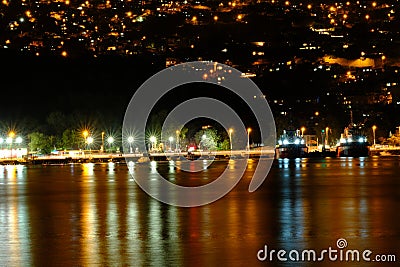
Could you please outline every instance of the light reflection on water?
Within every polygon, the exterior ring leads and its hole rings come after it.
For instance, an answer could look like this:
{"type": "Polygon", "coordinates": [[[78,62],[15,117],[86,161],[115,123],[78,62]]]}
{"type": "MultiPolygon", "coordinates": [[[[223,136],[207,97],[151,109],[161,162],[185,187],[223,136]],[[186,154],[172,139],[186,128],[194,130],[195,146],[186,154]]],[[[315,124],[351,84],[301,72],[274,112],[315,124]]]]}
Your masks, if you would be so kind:
{"type": "MultiPolygon", "coordinates": [[[[147,196],[134,181],[136,168],[147,168],[149,179],[155,192],[161,191],[154,177],[160,171],[169,181],[196,185],[207,182],[220,173],[226,167],[235,172],[235,161],[217,161],[204,172],[188,173],[179,170],[170,162],[133,163],[129,165],[133,177],[129,174],[127,166],[114,163],[55,166],[0,166],[0,266],[7,266],[80,266],[104,265],[159,266],[178,265],[199,266],[225,264],[231,266],[243,266],[261,264],[255,255],[266,243],[272,249],[323,249],[334,245],[338,237],[346,238],[352,249],[369,249],[383,253],[395,253],[400,244],[400,231],[398,209],[400,180],[398,176],[399,158],[369,158],[283,159],[275,161],[267,180],[255,193],[248,193],[248,184],[259,161],[248,159],[248,167],[240,183],[227,196],[209,205],[193,208],[179,208],[166,205],[147,196]]],[[[284,266],[300,266],[294,263],[280,263],[276,261],[267,265],[284,266]]],[[[330,265],[328,261],[322,265],[330,265]]]]}

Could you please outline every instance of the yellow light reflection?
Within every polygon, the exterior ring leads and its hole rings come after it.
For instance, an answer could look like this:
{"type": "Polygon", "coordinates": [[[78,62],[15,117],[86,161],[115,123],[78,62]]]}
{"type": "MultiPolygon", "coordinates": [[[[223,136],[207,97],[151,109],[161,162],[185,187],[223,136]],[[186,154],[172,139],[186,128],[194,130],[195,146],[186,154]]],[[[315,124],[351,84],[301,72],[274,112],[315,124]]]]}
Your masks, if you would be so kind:
{"type": "MultiPolygon", "coordinates": [[[[86,179],[81,183],[82,213],[81,220],[82,228],[82,232],[81,245],[85,266],[89,266],[96,262],[99,262],[98,258],[100,254],[99,251],[99,242],[95,238],[98,231],[98,221],[97,206],[95,196],[94,186],[89,182],[93,179],[86,179]]],[[[87,166],[85,163],[84,173],[89,176],[93,175],[93,169],[91,165],[87,166]]]]}

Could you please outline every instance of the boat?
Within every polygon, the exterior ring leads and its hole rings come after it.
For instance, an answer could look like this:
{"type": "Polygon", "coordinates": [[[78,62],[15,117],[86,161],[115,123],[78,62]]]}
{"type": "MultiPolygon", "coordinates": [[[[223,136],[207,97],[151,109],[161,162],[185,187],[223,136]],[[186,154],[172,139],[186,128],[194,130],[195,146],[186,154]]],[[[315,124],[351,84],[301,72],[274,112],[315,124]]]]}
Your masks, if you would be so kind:
{"type": "Polygon", "coordinates": [[[341,134],[340,140],[336,148],[336,153],[338,157],[365,157],[369,156],[370,152],[370,145],[365,135],[363,135],[354,130],[351,126],[344,128],[344,133],[341,134]]]}
{"type": "Polygon", "coordinates": [[[278,145],[276,146],[275,153],[275,158],[299,158],[306,157],[308,153],[308,148],[306,145],[302,135],[300,135],[300,130],[283,130],[283,133],[278,140],[278,145]]]}

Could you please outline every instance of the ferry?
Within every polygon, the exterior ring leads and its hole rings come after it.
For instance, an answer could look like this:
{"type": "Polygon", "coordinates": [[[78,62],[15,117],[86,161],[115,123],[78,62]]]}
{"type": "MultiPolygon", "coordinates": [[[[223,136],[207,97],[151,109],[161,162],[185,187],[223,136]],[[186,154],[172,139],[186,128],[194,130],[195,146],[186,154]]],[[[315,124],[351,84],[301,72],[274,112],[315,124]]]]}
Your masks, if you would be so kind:
{"type": "Polygon", "coordinates": [[[347,126],[341,136],[340,140],[336,148],[336,153],[338,157],[365,157],[369,156],[370,152],[370,145],[367,140],[366,136],[362,135],[363,134],[356,133],[350,128],[347,126]]]}
{"type": "Polygon", "coordinates": [[[275,153],[275,158],[299,158],[306,157],[308,153],[308,149],[303,138],[300,134],[300,130],[284,130],[283,133],[278,140],[278,145],[276,146],[275,153]]]}

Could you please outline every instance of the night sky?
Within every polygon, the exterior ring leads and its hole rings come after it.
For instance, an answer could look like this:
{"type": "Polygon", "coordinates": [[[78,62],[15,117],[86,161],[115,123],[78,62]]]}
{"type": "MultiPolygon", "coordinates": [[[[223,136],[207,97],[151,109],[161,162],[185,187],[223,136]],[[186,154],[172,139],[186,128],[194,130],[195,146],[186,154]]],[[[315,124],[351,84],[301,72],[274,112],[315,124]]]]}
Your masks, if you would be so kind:
{"type": "Polygon", "coordinates": [[[15,120],[21,117],[31,117],[40,120],[50,112],[59,111],[69,114],[74,112],[90,114],[99,112],[105,116],[121,116],[138,86],[146,79],[157,72],[157,68],[143,60],[135,59],[108,58],[99,60],[89,59],[68,59],[52,57],[48,58],[34,58],[11,55],[2,56],[2,65],[6,66],[2,72],[2,102],[0,109],[3,119],[15,120]]]}

